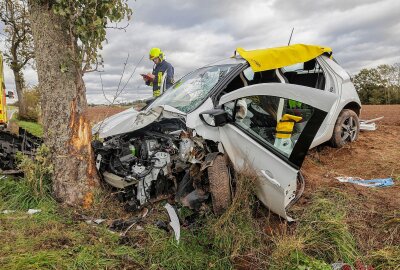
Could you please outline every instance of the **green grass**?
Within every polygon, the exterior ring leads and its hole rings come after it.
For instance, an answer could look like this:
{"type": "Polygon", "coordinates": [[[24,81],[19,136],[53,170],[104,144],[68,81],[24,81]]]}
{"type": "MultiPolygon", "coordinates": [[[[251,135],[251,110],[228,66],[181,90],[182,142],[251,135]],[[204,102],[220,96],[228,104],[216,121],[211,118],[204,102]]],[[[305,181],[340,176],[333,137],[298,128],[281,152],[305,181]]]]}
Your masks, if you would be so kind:
{"type": "MultiPolygon", "coordinates": [[[[181,239],[179,244],[175,241],[172,230],[167,232],[154,226],[157,220],[170,221],[162,204],[155,205],[144,221],[138,224],[143,228],[132,228],[124,238],[117,233],[109,231],[106,225],[93,226],[76,219],[81,214],[110,220],[121,217],[133,216],[120,211],[120,205],[112,201],[109,195],[101,194],[96,196],[95,208],[87,211],[60,206],[48,193],[43,196],[34,195],[31,184],[22,179],[0,179],[0,210],[17,210],[9,214],[0,214],[0,233],[2,240],[0,247],[0,269],[191,269],[237,269],[243,266],[255,269],[307,269],[328,270],[333,262],[343,261],[352,264],[358,259],[373,266],[377,269],[396,269],[400,263],[400,248],[394,244],[363,254],[358,250],[356,241],[347,224],[349,206],[354,207],[354,202],[350,195],[340,190],[332,188],[316,191],[310,197],[307,206],[303,205],[294,209],[297,219],[296,223],[290,225],[264,217],[254,219],[254,206],[256,202],[252,185],[254,177],[250,175],[240,175],[236,187],[236,193],[231,206],[222,216],[217,217],[206,210],[200,214],[190,228],[181,227],[181,239]],[[25,212],[30,208],[42,209],[42,212],[31,216],[25,212]],[[273,233],[265,233],[265,227],[273,228],[273,233]]],[[[180,212],[181,217],[192,215],[192,211],[182,207],[180,212]]],[[[391,226],[398,226],[397,214],[390,221],[391,226]]]]}
{"type": "Polygon", "coordinates": [[[304,213],[299,224],[299,234],[304,236],[305,240],[305,250],[310,254],[318,258],[328,262],[334,262],[341,261],[352,264],[359,255],[354,238],[351,234],[346,223],[346,207],[350,204],[344,193],[335,189],[321,191],[314,196],[313,203],[304,213]]]}
{"type": "MultiPolygon", "coordinates": [[[[137,230],[133,227],[126,237],[120,237],[118,233],[112,233],[104,226],[92,226],[80,221],[76,221],[74,217],[76,211],[70,208],[62,208],[49,196],[35,197],[31,185],[23,179],[15,180],[9,179],[0,181],[0,210],[16,210],[15,214],[0,214],[0,231],[3,243],[0,247],[0,269],[11,269],[234,269],[234,259],[253,250],[253,243],[257,237],[254,223],[251,218],[251,210],[250,205],[245,206],[248,201],[245,197],[249,195],[247,190],[240,191],[232,206],[225,215],[218,217],[206,212],[190,230],[182,227],[180,244],[176,243],[172,231],[168,233],[154,226],[156,220],[169,221],[165,211],[161,205],[155,206],[148,219],[143,225],[143,230],[137,230]],[[43,212],[30,216],[25,212],[30,208],[38,208],[43,212]]],[[[181,212],[183,216],[192,214],[191,210],[183,208],[181,212]]],[[[103,213],[99,212],[95,215],[107,218],[108,209],[103,213]]],[[[105,201],[99,200],[104,206],[105,201]]]]}
{"type": "Polygon", "coordinates": [[[17,121],[18,126],[25,129],[30,133],[38,137],[42,137],[43,135],[43,127],[39,123],[33,122],[21,121],[17,121]]]}
{"type": "Polygon", "coordinates": [[[6,210],[13,210],[17,212],[6,214],[0,214],[0,233],[2,237],[2,243],[0,247],[0,269],[119,269],[129,266],[133,269],[132,264],[142,265],[142,258],[138,254],[137,250],[132,247],[119,245],[120,237],[101,226],[95,227],[82,222],[76,222],[70,209],[61,208],[54,200],[47,196],[39,199],[32,199],[27,190],[28,185],[22,180],[2,179],[0,183],[0,211],[6,210]],[[28,208],[42,209],[42,212],[32,215],[25,213],[28,208]]]}
{"type": "Polygon", "coordinates": [[[333,189],[317,191],[312,196],[310,205],[306,208],[302,207],[295,212],[298,217],[297,225],[292,231],[285,231],[276,234],[271,237],[274,246],[272,251],[270,269],[331,269],[330,264],[338,261],[353,264],[359,256],[356,243],[346,223],[346,209],[349,204],[345,194],[338,190],[333,189]]]}

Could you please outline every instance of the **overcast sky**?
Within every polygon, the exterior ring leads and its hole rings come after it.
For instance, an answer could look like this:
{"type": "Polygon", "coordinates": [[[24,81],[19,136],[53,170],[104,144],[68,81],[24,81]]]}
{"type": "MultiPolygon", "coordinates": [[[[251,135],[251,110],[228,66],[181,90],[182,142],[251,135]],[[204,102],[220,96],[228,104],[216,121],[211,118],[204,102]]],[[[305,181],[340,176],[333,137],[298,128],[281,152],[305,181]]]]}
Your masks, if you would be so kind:
{"type": "MultiPolygon", "coordinates": [[[[338,62],[352,74],[357,73],[360,69],[374,67],[380,64],[391,64],[400,62],[400,0],[318,0],[287,1],[281,0],[251,0],[247,1],[209,0],[198,1],[176,0],[138,0],[129,2],[133,12],[133,17],[125,31],[109,29],[107,35],[108,43],[104,45],[102,53],[105,63],[102,74],[103,88],[106,95],[111,98],[115,92],[120,79],[124,63],[129,55],[128,64],[121,85],[127,84],[118,101],[131,101],[148,97],[152,94],[151,88],[145,86],[139,74],[151,71],[153,63],[148,60],[148,52],[151,47],[159,47],[164,51],[166,58],[175,68],[175,76],[176,80],[192,70],[211,62],[231,56],[237,47],[248,49],[264,48],[287,45],[292,27],[296,28],[291,43],[317,44],[331,47],[338,62]],[[136,71],[129,83],[128,81],[136,65],[136,71]],[[144,55],[143,61],[139,62],[144,55]]],[[[103,95],[102,86],[98,72],[84,75],[89,103],[107,103],[103,95]]],[[[25,72],[25,78],[29,85],[37,84],[36,72],[28,68],[25,72]]],[[[11,72],[7,67],[5,71],[7,89],[15,89],[11,72]]],[[[5,48],[1,43],[0,48],[5,48]]]]}

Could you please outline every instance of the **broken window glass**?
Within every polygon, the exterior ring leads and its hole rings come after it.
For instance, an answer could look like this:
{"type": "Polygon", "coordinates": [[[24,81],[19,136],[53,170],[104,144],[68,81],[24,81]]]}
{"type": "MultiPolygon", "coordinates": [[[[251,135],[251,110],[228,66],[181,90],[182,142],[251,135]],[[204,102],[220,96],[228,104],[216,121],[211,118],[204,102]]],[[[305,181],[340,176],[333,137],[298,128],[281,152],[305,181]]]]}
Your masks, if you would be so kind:
{"type": "Polygon", "coordinates": [[[231,71],[236,65],[234,64],[230,64],[226,65],[219,65],[201,68],[191,73],[184,77],[151,104],[150,109],[161,105],[169,105],[185,113],[187,113],[197,108],[203,102],[215,85],[231,71]]]}

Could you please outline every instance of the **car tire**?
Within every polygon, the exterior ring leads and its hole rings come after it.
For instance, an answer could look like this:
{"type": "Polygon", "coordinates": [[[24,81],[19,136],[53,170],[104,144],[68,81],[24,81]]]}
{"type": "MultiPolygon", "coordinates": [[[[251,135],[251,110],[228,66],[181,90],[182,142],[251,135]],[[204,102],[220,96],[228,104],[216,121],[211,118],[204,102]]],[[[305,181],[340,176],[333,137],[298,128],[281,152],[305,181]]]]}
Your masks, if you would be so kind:
{"type": "Polygon", "coordinates": [[[333,147],[337,148],[341,148],[346,144],[353,141],[357,140],[359,134],[360,128],[359,119],[357,114],[353,110],[345,109],[341,111],[335,124],[333,134],[331,139],[331,143],[333,147]]]}
{"type": "Polygon", "coordinates": [[[208,175],[210,187],[210,191],[212,200],[213,210],[216,215],[221,215],[230,205],[232,200],[231,187],[230,175],[225,157],[222,155],[218,155],[215,159],[212,166],[208,168],[208,175]]]}

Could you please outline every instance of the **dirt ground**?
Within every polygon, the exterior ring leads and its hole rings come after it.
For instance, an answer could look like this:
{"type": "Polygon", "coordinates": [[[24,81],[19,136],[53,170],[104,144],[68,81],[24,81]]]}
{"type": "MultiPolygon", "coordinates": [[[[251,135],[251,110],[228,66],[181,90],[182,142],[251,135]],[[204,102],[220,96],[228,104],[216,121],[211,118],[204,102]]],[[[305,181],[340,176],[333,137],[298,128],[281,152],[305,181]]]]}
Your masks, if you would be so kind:
{"type": "Polygon", "coordinates": [[[315,190],[323,188],[335,188],[347,194],[355,202],[349,212],[348,222],[358,240],[362,244],[361,249],[365,250],[382,248],[385,244],[400,245],[400,237],[398,225],[394,228],[384,229],[386,225],[396,218],[400,212],[400,168],[399,164],[400,154],[400,105],[383,106],[367,105],[362,109],[361,119],[369,119],[384,116],[385,118],[378,123],[377,131],[362,131],[357,141],[340,149],[335,149],[328,146],[320,146],[310,151],[302,167],[302,171],[306,180],[305,192],[299,203],[306,204],[310,196],[315,190]],[[364,179],[391,178],[395,181],[395,186],[383,188],[368,188],[348,183],[340,183],[333,177],[344,176],[360,177],[364,179]]]}

